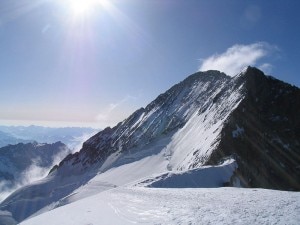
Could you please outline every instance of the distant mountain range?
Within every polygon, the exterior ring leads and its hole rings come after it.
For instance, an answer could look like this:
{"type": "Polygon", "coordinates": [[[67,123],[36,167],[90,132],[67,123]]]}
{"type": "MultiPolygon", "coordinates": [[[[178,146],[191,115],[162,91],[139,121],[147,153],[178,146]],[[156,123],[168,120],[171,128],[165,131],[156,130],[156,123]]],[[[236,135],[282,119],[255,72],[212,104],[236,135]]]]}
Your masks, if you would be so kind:
{"type": "Polygon", "coordinates": [[[300,89],[269,76],[265,76],[259,69],[249,67],[234,77],[230,77],[219,71],[198,72],[188,77],[159,96],[147,106],[136,111],[129,117],[112,128],[108,127],[87,140],[80,151],[69,155],[53,168],[47,178],[18,190],[1,203],[0,210],[10,212],[13,219],[19,222],[38,211],[42,213],[92,195],[117,187],[121,188],[130,187],[129,193],[137,193],[137,186],[148,187],[173,188],[191,187],[195,188],[204,187],[222,187],[226,186],[276,189],[285,190],[300,190],[300,89]],[[20,207],[27,210],[20,211],[20,207]]]}
{"type": "Polygon", "coordinates": [[[53,128],[37,126],[0,126],[0,201],[6,196],[17,188],[28,184],[31,182],[41,178],[48,174],[52,166],[57,163],[67,155],[80,149],[83,141],[93,135],[97,130],[90,128],[71,127],[61,128],[53,128]]]}
{"type": "Polygon", "coordinates": [[[2,147],[6,146],[10,144],[13,145],[19,143],[28,143],[32,141],[33,140],[26,140],[19,138],[16,137],[11,134],[4,132],[0,130],[0,147],[2,147]]]}
{"type": "Polygon", "coordinates": [[[11,144],[24,143],[28,143],[34,141],[41,143],[52,143],[60,141],[68,145],[68,147],[72,149],[78,146],[85,139],[86,139],[98,130],[91,128],[72,127],[58,128],[54,128],[38,126],[27,126],[29,127],[21,126],[0,126],[0,147],[7,146],[5,145],[11,144]]]}

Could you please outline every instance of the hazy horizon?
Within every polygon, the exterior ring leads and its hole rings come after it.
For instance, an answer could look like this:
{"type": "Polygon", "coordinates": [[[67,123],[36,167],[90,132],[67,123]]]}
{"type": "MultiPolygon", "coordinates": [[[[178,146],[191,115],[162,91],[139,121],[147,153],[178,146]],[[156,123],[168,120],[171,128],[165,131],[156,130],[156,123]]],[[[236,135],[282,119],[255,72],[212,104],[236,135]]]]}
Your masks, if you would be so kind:
{"type": "Polygon", "coordinates": [[[39,121],[31,120],[33,121],[25,120],[0,120],[0,126],[22,126],[26,127],[33,126],[37,126],[53,128],[61,128],[72,127],[85,128],[102,129],[106,127],[104,127],[99,126],[99,124],[95,123],[74,122],[70,121],[39,121]]]}

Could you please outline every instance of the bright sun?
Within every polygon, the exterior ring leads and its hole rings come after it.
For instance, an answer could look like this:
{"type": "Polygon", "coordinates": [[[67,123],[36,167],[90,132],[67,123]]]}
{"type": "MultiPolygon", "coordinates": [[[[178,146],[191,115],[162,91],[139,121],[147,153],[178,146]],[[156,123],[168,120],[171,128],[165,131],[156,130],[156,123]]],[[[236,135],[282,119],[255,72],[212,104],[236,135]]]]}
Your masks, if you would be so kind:
{"type": "Polygon", "coordinates": [[[109,1],[110,0],[64,0],[65,5],[68,9],[74,18],[81,19],[82,19],[98,11],[99,9],[100,6],[101,8],[109,11],[112,6],[111,5],[109,1]]]}
{"type": "Polygon", "coordinates": [[[87,14],[89,14],[92,9],[100,2],[96,0],[72,0],[71,2],[70,0],[70,5],[73,13],[74,13],[75,16],[81,16],[87,14]]]}

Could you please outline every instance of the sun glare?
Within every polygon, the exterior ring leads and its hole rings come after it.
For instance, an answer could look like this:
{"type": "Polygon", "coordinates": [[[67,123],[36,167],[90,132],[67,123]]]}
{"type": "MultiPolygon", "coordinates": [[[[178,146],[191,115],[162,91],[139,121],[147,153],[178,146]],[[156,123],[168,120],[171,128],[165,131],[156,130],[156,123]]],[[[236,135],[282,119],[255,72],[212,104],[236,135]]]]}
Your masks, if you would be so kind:
{"type": "Polygon", "coordinates": [[[98,6],[100,6],[104,8],[109,4],[107,0],[69,0],[68,2],[70,7],[72,11],[75,16],[81,16],[90,14],[98,6]]]}
{"type": "Polygon", "coordinates": [[[64,7],[68,10],[71,16],[75,19],[80,19],[80,20],[90,16],[91,15],[101,11],[100,9],[109,11],[112,6],[111,5],[109,1],[110,0],[63,0],[65,1],[58,0],[63,3],[64,7]]]}
{"type": "Polygon", "coordinates": [[[95,7],[98,2],[99,1],[93,0],[72,0],[71,2],[70,0],[70,5],[71,9],[75,16],[81,16],[87,14],[89,14],[94,7],[95,7]]]}

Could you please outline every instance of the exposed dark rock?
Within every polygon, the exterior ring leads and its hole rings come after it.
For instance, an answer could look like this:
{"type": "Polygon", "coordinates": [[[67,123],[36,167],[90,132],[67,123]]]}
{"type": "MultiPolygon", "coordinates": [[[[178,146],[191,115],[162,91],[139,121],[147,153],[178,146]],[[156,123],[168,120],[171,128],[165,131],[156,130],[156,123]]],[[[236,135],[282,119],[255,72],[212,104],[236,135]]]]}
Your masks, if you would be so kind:
{"type": "Polygon", "coordinates": [[[220,143],[218,147],[211,156],[207,164],[215,164],[224,157],[232,155],[236,158],[239,168],[235,175],[242,181],[244,186],[251,187],[257,187],[288,190],[300,190],[300,147],[299,143],[300,137],[300,89],[270,77],[265,76],[262,72],[254,68],[249,67],[244,75],[238,78],[245,83],[245,97],[239,105],[232,113],[223,129],[220,143]]]}

